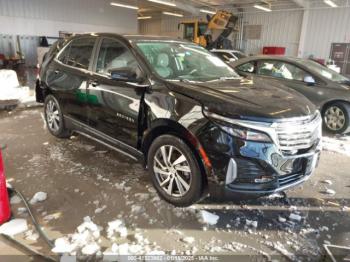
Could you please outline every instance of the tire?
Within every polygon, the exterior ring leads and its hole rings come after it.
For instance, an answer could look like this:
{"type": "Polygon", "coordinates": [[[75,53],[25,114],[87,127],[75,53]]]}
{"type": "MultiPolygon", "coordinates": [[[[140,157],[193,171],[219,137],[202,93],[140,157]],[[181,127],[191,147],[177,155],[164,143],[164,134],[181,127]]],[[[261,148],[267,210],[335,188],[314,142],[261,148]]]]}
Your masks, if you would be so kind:
{"type": "Polygon", "coordinates": [[[149,148],[147,161],[149,173],[153,184],[159,195],[165,200],[175,206],[180,206],[182,207],[189,206],[200,200],[203,193],[203,176],[198,162],[193,152],[185,142],[176,136],[168,135],[162,135],[155,139],[149,148]],[[163,155],[164,155],[167,160],[165,163],[163,155]],[[170,154],[170,162],[168,160],[170,154]]]}
{"type": "Polygon", "coordinates": [[[336,102],[331,104],[324,108],[323,113],[323,120],[324,128],[329,132],[335,134],[342,134],[346,133],[350,131],[349,127],[350,119],[350,105],[342,102],[336,102]]]}
{"type": "Polygon", "coordinates": [[[70,130],[66,129],[64,123],[63,115],[59,104],[56,98],[52,95],[48,95],[45,99],[44,106],[45,119],[47,127],[50,133],[55,136],[61,138],[65,138],[69,137],[71,133],[70,130]]]}

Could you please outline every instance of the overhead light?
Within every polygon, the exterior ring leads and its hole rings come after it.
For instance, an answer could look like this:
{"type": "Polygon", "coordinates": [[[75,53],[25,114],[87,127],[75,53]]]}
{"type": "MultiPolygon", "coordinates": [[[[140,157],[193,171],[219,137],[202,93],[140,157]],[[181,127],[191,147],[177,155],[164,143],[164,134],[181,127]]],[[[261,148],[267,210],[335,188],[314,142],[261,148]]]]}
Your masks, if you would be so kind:
{"type": "Polygon", "coordinates": [[[151,16],[140,16],[136,19],[141,20],[150,19],[153,17],[151,16]]]}
{"type": "Polygon", "coordinates": [[[256,8],[264,11],[271,12],[271,8],[270,7],[257,4],[253,6],[255,7],[253,8],[256,8]]]}
{"type": "Polygon", "coordinates": [[[216,12],[214,11],[204,9],[200,9],[200,12],[210,14],[216,14],[216,12]]]}
{"type": "Polygon", "coordinates": [[[139,8],[136,6],[129,5],[123,4],[112,2],[111,1],[110,5],[114,6],[127,8],[132,9],[138,10],[139,8]]]}
{"type": "Polygon", "coordinates": [[[161,12],[166,15],[179,17],[183,17],[183,14],[169,12],[163,11],[165,12],[161,12]]]}
{"type": "Polygon", "coordinates": [[[172,7],[176,6],[176,4],[171,2],[160,0],[148,0],[148,1],[156,3],[165,5],[170,6],[174,6],[172,7]]]}
{"type": "Polygon", "coordinates": [[[339,6],[331,0],[324,0],[324,3],[334,8],[339,6]]]}

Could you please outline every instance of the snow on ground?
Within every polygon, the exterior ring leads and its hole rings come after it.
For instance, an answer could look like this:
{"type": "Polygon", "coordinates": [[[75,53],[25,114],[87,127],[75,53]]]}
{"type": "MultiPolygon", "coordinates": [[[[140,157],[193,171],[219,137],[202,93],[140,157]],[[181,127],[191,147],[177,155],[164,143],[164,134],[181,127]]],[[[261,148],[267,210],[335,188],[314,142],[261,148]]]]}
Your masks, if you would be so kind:
{"type": "Polygon", "coordinates": [[[323,136],[322,141],[323,146],[323,150],[328,151],[335,152],[349,156],[350,156],[350,137],[349,135],[347,136],[335,136],[333,137],[323,136]]]}
{"type": "Polygon", "coordinates": [[[47,193],[43,192],[37,192],[30,201],[31,206],[32,205],[35,204],[39,202],[45,201],[47,198],[47,193]]]}
{"type": "Polygon", "coordinates": [[[13,219],[8,222],[0,226],[0,233],[3,234],[7,235],[12,236],[22,233],[28,230],[28,227],[26,219],[13,219]]]}
{"type": "Polygon", "coordinates": [[[11,100],[19,100],[19,102],[23,103],[30,102],[34,102],[35,100],[35,96],[31,95],[30,92],[29,87],[25,86],[20,86],[17,76],[16,72],[13,70],[1,69],[0,72],[0,101],[11,100]]]}

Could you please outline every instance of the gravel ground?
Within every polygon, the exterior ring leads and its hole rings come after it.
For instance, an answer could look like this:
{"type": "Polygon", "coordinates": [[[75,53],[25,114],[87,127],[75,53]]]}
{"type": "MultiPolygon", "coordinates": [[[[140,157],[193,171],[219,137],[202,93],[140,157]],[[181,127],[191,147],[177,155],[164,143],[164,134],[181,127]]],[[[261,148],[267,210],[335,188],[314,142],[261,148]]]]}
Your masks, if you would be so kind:
{"type": "MultiPolygon", "coordinates": [[[[90,252],[102,260],[103,254],[153,254],[206,255],[214,257],[196,257],[197,262],[217,258],[221,261],[232,261],[232,255],[236,255],[235,259],[241,261],[267,261],[275,259],[282,261],[319,261],[325,253],[323,244],[350,246],[350,164],[348,152],[350,141],[346,136],[340,139],[328,137],[326,150],[322,154],[320,164],[316,172],[309,180],[299,187],[286,191],[286,199],[278,195],[267,198],[242,202],[228,202],[222,203],[208,199],[189,208],[176,208],[159,199],[152,186],[146,172],[141,165],[94,142],[78,136],[73,136],[69,139],[58,139],[49,134],[45,127],[41,108],[0,113],[0,142],[8,146],[3,154],[8,182],[30,200],[37,191],[47,192],[47,199],[33,204],[33,209],[44,230],[52,240],[59,238],[72,243],[72,238],[81,236],[83,231],[89,231],[94,238],[81,243],[76,253],[81,257],[90,252]],[[220,217],[214,226],[204,222],[201,218],[204,210],[220,217]],[[114,232],[112,226],[107,223],[116,220],[121,223],[114,232]],[[91,217],[82,227],[78,228],[87,216],[91,217]],[[334,151],[334,143],[340,144],[334,151]],[[91,229],[90,225],[97,225],[96,229],[91,229]]],[[[37,239],[31,221],[26,213],[21,212],[22,203],[12,204],[13,218],[23,218],[27,220],[29,228],[25,233],[17,234],[15,238],[46,255],[53,255],[52,251],[41,238],[37,239]]],[[[0,240],[0,254],[16,255],[18,251],[0,240]]]]}

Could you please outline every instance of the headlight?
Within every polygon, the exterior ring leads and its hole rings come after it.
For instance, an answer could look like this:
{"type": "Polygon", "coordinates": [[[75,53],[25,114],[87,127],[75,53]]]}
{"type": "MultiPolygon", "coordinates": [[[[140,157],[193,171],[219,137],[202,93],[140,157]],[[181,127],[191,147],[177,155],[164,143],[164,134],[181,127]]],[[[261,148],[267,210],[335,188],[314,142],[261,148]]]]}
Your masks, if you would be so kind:
{"type": "Polygon", "coordinates": [[[268,134],[263,131],[254,129],[255,125],[257,129],[269,130],[269,127],[264,123],[253,122],[249,121],[241,120],[230,119],[207,111],[203,111],[204,115],[210,119],[214,122],[223,130],[233,136],[240,138],[244,140],[255,141],[260,142],[273,143],[272,139],[268,134]]]}
{"type": "Polygon", "coordinates": [[[238,137],[245,140],[255,141],[262,142],[272,143],[272,141],[270,137],[266,134],[258,131],[255,131],[239,127],[228,126],[218,123],[219,126],[226,132],[232,135],[233,136],[238,137]]]}

